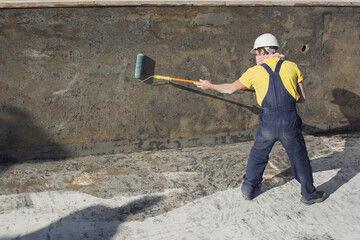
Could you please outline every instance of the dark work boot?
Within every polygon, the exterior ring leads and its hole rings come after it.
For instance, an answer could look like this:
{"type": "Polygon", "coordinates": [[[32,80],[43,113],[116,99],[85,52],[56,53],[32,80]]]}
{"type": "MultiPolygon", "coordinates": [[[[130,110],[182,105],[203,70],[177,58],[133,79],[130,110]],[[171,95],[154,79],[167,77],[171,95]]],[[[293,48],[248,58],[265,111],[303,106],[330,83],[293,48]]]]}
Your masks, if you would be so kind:
{"type": "Polygon", "coordinates": [[[316,196],[313,198],[309,200],[305,200],[301,198],[301,202],[307,205],[311,205],[315,203],[319,203],[325,200],[326,196],[326,193],[323,191],[317,191],[316,196]]]}
{"type": "Polygon", "coordinates": [[[252,200],[256,195],[256,191],[258,190],[258,186],[252,187],[254,186],[246,185],[242,184],[241,189],[243,198],[246,200],[252,200]]]}

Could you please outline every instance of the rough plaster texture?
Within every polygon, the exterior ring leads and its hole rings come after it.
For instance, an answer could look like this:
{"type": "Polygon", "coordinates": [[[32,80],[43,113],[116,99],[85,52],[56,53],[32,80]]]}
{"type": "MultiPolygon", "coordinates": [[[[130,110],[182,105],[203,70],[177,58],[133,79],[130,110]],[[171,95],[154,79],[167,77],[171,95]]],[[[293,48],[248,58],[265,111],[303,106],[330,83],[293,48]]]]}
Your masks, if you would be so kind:
{"type": "Polygon", "coordinates": [[[360,54],[358,46],[360,38],[360,9],[355,7],[126,7],[113,8],[4,9],[0,10],[0,90],[0,150],[3,159],[23,158],[59,157],[122,152],[236,142],[252,138],[257,122],[258,107],[253,94],[244,92],[227,96],[195,89],[193,85],[152,81],[151,85],[134,79],[136,53],[144,53],[156,62],[155,74],[192,79],[211,79],[214,83],[232,82],[254,64],[254,58],[249,52],[256,37],[263,32],[271,32],[277,36],[281,45],[281,52],[285,54],[287,59],[297,62],[304,76],[309,101],[297,108],[304,119],[305,131],[312,133],[333,130],[359,130],[359,78],[360,54]]]}

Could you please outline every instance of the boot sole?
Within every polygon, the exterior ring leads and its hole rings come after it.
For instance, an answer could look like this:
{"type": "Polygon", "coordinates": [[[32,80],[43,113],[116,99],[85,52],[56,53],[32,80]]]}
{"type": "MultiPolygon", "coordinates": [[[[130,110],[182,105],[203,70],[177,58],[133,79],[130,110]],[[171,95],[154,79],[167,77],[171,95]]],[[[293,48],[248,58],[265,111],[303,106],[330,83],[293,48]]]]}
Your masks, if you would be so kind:
{"type": "Polygon", "coordinates": [[[323,192],[321,197],[320,198],[312,199],[307,201],[302,199],[300,201],[306,205],[311,205],[315,203],[319,203],[324,201],[326,197],[326,193],[324,192],[323,192]]]}

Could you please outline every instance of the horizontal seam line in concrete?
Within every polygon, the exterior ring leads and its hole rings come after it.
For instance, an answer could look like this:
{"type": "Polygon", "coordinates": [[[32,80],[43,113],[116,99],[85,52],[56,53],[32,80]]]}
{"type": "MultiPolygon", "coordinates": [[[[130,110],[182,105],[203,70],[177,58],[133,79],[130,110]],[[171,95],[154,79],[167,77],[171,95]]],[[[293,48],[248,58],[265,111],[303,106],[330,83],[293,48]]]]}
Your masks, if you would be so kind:
{"type": "Polygon", "coordinates": [[[353,7],[360,6],[360,0],[347,1],[343,0],[330,0],[326,1],[318,0],[297,0],[293,1],[287,0],[279,0],[275,1],[271,0],[251,1],[228,0],[226,1],[170,1],[137,0],[133,1],[105,0],[92,1],[86,0],[80,0],[76,1],[68,0],[39,0],[35,1],[17,0],[2,0],[0,3],[0,8],[32,8],[65,7],[101,7],[124,6],[122,7],[131,6],[181,6],[255,6],[287,6],[291,7],[302,6],[344,6],[353,7]]]}

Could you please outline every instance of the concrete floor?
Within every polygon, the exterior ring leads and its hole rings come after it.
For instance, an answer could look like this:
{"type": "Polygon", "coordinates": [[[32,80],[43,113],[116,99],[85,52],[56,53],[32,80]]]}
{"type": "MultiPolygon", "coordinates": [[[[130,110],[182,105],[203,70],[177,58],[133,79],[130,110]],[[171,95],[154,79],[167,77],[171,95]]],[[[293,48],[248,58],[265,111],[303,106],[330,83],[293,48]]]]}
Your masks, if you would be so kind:
{"type": "Polygon", "coordinates": [[[196,239],[341,239],[357,239],[360,234],[360,191],[358,187],[360,180],[360,133],[322,137],[305,136],[314,172],[315,186],[327,192],[329,196],[323,203],[306,206],[300,203],[300,185],[292,178],[286,154],[279,144],[275,145],[270,157],[270,161],[264,175],[265,180],[261,187],[261,194],[251,201],[243,200],[240,190],[241,179],[245,171],[247,157],[253,142],[243,142],[237,144],[124,154],[75,158],[56,161],[37,161],[1,166],[0,179],[0,239],[196,239]]]}

